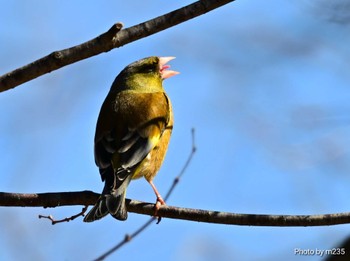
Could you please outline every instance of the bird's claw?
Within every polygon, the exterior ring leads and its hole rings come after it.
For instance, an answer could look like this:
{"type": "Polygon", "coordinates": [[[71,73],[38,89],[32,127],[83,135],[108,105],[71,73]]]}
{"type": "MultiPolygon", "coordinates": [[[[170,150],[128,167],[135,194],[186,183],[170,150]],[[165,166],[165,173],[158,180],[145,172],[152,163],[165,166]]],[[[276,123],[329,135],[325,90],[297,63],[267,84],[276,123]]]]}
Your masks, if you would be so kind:
{"type": "Polygon", "coordinates": [[[158,196],[157,199],[155,206],[155,208],[154,217],[158,217],[158,220],[157,225],[160,222],[161,218],[162,217],[158,216],[158,212],[160,208],[162,205],[166,205],[165,201],[163,200],[161,196],[158,196]]]}

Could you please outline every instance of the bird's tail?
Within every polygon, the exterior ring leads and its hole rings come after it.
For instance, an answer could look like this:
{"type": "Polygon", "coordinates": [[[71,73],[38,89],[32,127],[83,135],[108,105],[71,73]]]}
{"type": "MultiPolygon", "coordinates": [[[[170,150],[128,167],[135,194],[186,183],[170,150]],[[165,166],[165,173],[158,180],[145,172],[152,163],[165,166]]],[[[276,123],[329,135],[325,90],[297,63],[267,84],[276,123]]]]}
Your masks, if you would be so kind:
{"type": "MultiPolygon", "coordinates": [[[[131,175],[127,176],[118,186],[112,185],[106,179],[105,183],[105,187],[102,194],[92,209],[88,213],[84,218],[84,222],[92,222],[98,220],[102,218],[108,214],[110,214],[115,218],[119,220],[126,220],[128,215],[127,210],[125,205],[126,191],[127,187],[131,180],[131,175]]],[[[115,184],[113,180],[113,184],[115,184]]]]}

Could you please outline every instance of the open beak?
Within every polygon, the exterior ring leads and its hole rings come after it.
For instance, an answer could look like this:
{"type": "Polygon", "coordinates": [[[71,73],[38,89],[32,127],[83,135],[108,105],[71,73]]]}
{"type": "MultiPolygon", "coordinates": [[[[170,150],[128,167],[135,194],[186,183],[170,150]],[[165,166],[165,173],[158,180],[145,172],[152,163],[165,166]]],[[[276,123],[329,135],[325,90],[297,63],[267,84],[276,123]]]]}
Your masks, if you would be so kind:
{"type": "Polygon", "coordinates": [[[171,70],[166,70],[170,68],[170,65],[167,65],[168,62],[176,58],[174,57],[159,57],[159,64],[160,72],[162,79],[166,79],[178,74],[179,74],[179,72],[171,70]]]}

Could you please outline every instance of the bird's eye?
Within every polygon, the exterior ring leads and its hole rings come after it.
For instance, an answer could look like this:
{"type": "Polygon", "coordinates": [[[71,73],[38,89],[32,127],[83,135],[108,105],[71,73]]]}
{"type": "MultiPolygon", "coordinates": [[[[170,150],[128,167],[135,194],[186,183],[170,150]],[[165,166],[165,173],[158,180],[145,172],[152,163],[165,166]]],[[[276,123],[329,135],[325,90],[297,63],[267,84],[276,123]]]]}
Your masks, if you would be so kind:
{"type": "Polygon", "coordinates": [[[153,66],[147,65],[149,66],[146,66],[141,70],[145,73],[150,73],[154,71],[154,70],[153,66]]]}

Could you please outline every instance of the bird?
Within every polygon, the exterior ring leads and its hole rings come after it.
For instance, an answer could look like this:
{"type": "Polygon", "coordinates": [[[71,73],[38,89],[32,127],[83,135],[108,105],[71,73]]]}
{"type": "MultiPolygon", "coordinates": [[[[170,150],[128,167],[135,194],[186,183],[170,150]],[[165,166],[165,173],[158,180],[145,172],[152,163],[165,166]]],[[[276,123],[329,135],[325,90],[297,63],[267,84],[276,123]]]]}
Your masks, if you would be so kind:
{"type": "Polygon", "coordinates": [[[125,67],[116,77],[102,105],[97,122],[94,141],[94,152],[95,162],[98,167],[104,186],[102,193],[93,207],[84,218],[84,222],[92,222],[100,219],[109,214],[118,220],[125,221],[128,215],[125,202],[127,188],[131,180],[144,177],[151,186],[156,196],[155,216],[161,205],[165,205],[164,201],[153,182],[154,178],[162,165],[168,146],[173,126],[173,114],[171,102],[163,87],[163,80],[179,74],[177,71],[169,70],[170,65],[166,64],[176,57],[165,57],[151,56],[132,63],[125,67]]]}

